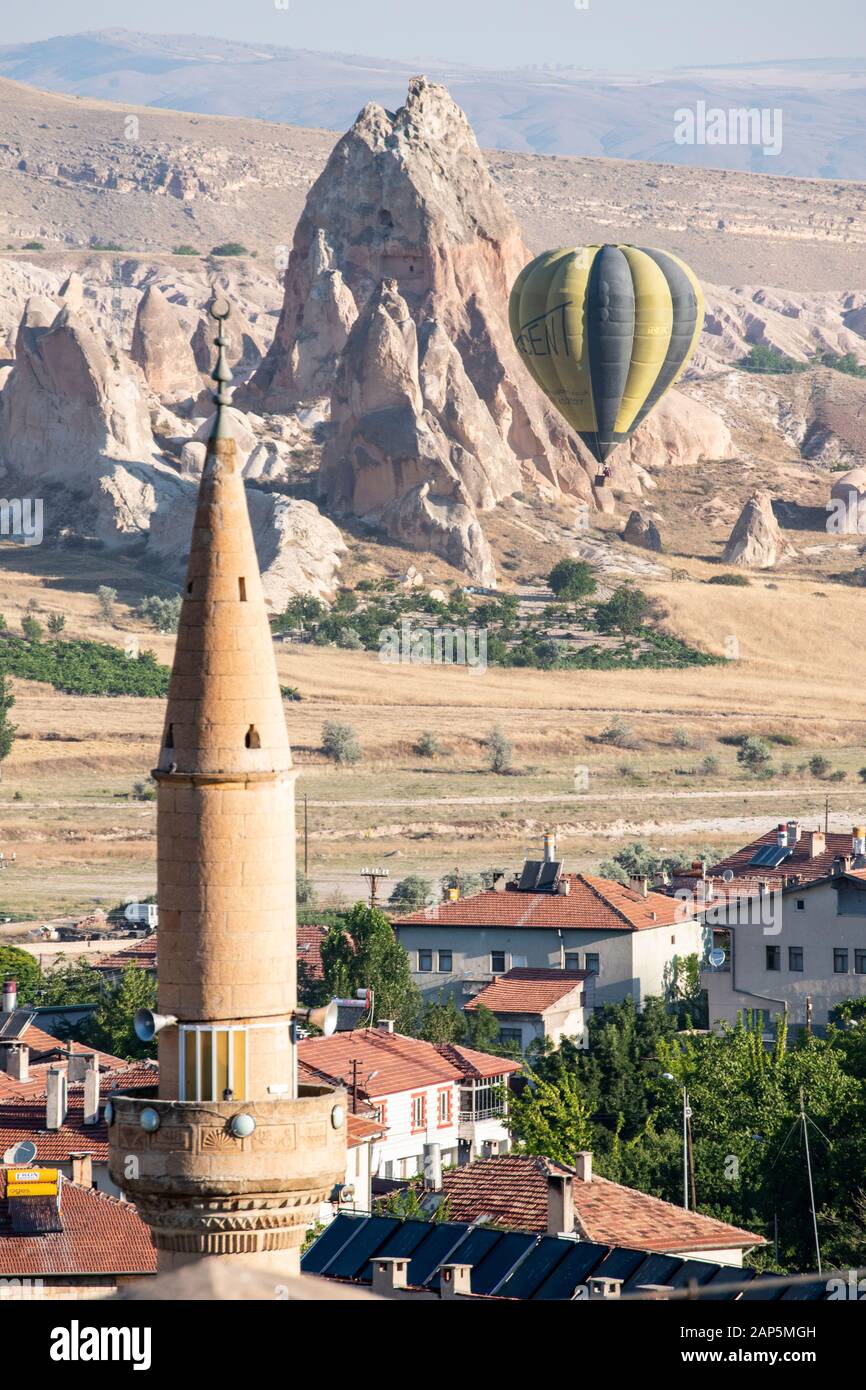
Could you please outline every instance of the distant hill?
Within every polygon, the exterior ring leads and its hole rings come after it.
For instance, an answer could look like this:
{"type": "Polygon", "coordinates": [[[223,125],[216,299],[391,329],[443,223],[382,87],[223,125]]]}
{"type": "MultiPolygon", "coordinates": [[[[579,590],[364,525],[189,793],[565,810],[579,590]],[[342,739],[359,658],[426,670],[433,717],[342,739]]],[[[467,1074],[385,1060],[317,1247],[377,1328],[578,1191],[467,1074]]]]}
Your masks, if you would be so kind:
{"type": "Polygon", "coordinates": [[[677,70],[636,76],[599,73],[566,65],[496,71],[432,61],[411,63],[183,35],[154,35],[111,29],[59,37],[35,43],[0,46],[0,75],[52,91],[147,106],[268,119],[308,127],[344,130],[369,99],[393,108],[403,100],[409,75],[420,70],[445,84],[470,117],[482,146],[527,153],[594,156],[830,179],[865,179],[866,171],[866,59],[856,57],[677,70]],[[724,111],[752,106],[782,111],[782,143],[779,153],[766,156],[760,146],[675,142],[676,111],[695,108],[699,101],[724,111]]]}

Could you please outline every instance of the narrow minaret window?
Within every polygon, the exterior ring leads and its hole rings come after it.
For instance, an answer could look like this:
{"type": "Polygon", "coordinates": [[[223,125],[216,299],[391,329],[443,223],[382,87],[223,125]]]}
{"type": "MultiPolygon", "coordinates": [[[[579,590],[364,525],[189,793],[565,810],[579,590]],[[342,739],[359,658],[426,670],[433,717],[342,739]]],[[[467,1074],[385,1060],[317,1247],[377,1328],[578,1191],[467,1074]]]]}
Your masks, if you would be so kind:
{"type": "Polygon", "coordinates": [[[240,577],[238,581],[239,589],[239,598],[241,602],[246,602],[247,597],[246,590],[245,578],[240,577]]]}
{"type": "Polygon", "coordinates": [[[260,749],[261,745],[260,736],[254,725],[250,725],[245,737],[245,747],[249,749],[260,749]]]}
{"type": "Polygon", "coordinates": [[[187,585],[187,595],[191,595],[193,591],[193,583],[191,580],[187,585]]]}
{"type": "Polygon", "coordinates": [[[164,746],[167,748],[174,748],[173,725],[171,722],[168,726],[164,746]]]}

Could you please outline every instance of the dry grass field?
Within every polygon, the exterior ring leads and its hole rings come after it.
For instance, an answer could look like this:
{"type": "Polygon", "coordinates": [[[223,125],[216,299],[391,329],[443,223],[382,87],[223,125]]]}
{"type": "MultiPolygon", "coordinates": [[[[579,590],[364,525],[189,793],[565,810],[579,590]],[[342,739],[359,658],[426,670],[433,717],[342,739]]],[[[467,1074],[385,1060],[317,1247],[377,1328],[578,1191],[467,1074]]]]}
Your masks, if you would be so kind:
{"type": "MultiPolygon", "coordinates": [[[[683,850],[732,845],[781,818],[796,815],[813,824],[847,825],[860,816],[864,789],[857,772],[866,764],[865,657],[860,637],[866,593],[795,573],[753,577],[748,588],[710,586],[711,560],[677,561],[690,579],[644,585],[665,606],[670,630],[718,655],[735,636],[740,656],[722,665],[683,671],[580,672],[392,666],[367,653],[280,643],[275,650],[282,682],[300,687],[302,700],[285,706],[303,795],[308,798],[310,871],[324,901],[351,899],[362,891],[361,863],[382,859],[395,879],[414,871],[430,878],[458,865],[464,870],[513,865],[550,824],[559,826],[561,850],[571,867],[593,867],[630,837],[683,850]],[[775,777],[757,782],[737,768],[735,748],[719,740],[741,732],[785,736],[795,742],[774,748],[775,777]],[[329,718],[352,724],[364,749],[362,763],[337,770],[320,753],[321,726],[329,718]],[[512,775],[495,775],[486,769],[483,739],[493,726],[501,726],[514,748],[512,775]],[[834,784],[811,777],[805,764],[818,751],[847,776],[834,784]],[[625,748],[597,741],[617,713],[629,725],[625,748]],[[418,757],[413,745],[429,729],[443,748],[434,760],[418,757]],[[710,775],[696,771],[708,755],[719,761],[710,775]]],[[[19,734],[0,781],[0,846],[17,864],[0,875],[0,915],[14,918],[104,907],[154,888],[154,803],[130,799],[154,763],[163,711],[159,700],[63,696],[42,683],[14,681],[19,734]]],[[[122,643],[131,631],[169,663],[174,639],[143,631],[131,607],[154,582],[106,556],[39,551],[4,553],[0,574],[0,611],[14,628],[35,599],[42,622],[53,610],[65,613],[68,634],[122,643]],[[113,625],[100,618],[94,590],[110,582],[120,595],[113,625]]]]}

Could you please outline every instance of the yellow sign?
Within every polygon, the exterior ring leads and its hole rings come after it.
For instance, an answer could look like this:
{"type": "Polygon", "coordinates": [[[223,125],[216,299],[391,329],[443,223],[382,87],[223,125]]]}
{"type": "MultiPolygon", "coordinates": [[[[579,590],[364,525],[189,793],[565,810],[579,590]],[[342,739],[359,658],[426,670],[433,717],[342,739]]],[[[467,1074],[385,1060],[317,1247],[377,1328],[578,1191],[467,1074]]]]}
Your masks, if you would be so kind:
{"type": "Polygon", "coordinates": [[[7,1185],[52,1183],[56,1186],[59,1175],[59,1170],[55,1168],[22,1167],[18,1168],[12,1167],[7,1172],[7,1185]]]}
{"type": "Polygon", "coordinates": [[[7,1183],[7,1197],[11,1198],[22,1197],[47,1196],[58,1196],[58,1186],[56,1182],[36,1183],[28,1182],[26,1183],[7,1183]]]}

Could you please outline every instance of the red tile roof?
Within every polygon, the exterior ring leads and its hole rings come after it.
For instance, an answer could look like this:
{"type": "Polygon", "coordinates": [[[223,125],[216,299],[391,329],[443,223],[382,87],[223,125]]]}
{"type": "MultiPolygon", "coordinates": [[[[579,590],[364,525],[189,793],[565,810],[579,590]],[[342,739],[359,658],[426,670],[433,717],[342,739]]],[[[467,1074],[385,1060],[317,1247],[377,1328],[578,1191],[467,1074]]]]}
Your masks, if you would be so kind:
{"type": "Polygon", "coordinates": [[[324,974],[321,956],[321,944],[329,929],[327,926],[318,924],[298,924],[297,929],[297,957],[299,969],[302,965],[308,978],[312,980],[321,980],[324,974]]]}
{"type": "MultiPolygon", "coordinates": [[[[666,1253],[718,1249],[730,1249],[766,1244],[763,1237],[594,1175],[589,1183],[573,1177],[575,1232],[587,1240],[666,1253]]],[[[443,1172],[443,1190],[448,1200],[448,1219],[472,1222],[485,1215],[496,1224],[513,1229],[546,1232],[548,1215],[548,1175],[574,1174],[574,1170],[539,1157],[512,1155],[475,1161],[443,1172]]]]}
{"type": "Polygon", "coordinates": [[[706,870],[708,876],[720,876],[727,870],[731,870],[737,878],[756,879],[781,884],[787,879],[804,883],[831,875],[834,858],[852,858],[852,834],[802,830],[800,838],[792,848],[792,853],[775,868],[752,866],[749,862],[759,849],[776,843],[776,829],[774,828],[706,870]],[[818,845],[813,845],[812,834],[820,836],[818,845]],[[824,841],[825,847],[820,849],[820,840],[824,841]]]}
{"type": "Polygon", "coordinates": [[[157,968],[157,941],[156,932],[147,937],[139,939],[114,953],[99,957],[93,963],[93,968],[101,972],[120,971],[130,968],[138,968],[155,972],[157,968]]]}
{"type": "Polygon", "coordinates": [[[502,892],[490,890],[393,919],[396,927],[416,925],[465,927],[556,928],[632,931],[667,926],[679,920],[682,913],[681,905],[664,894],[650,891],[646,896],[631,888],[613,881],[586,874],[564,874],[562,880],[570,886],[565,894],[524,892],[509,888],[502,892]]]}
{"type": "Polygon", "coordinates": [[[90,1149],[95,1163],[107,1163],[108,1151],[107,1130],[103,1117],[104,1101],[112,1090],[125,1092],[155,1086],[158,1079],[158,1067],[139,1062],[100,1074],[100,1117],[97,1124],[85,1126],[83,1120],[83,1083],[74,1083],[68,1087],[67,1117],[60,1129],[50,1131],[45,1128],[46,1100],[44,1089],[40,1094],[28,1094],[24,1097],[0,1099],[0,1155],[24,1140],[32,1140],[37,1146],[37,1158],[40,1163],[66,1163],[71,1151],[78,1149],[90,1149]]]}
{"type": "Polygon", "coordinates": [[[299,1060],[310,1078],[319,1077],[345,1085],[351,1085],[353,1076],[352,1061],[357,1060],[358,1091],[373,1098],[458,1080],[466,1076],[503,1075],[519,1069],[519,1064],[465,1048],[435,1046],[428,1042],[374,1028],[367,1028],[330,1036],[303,1039],[298,1048],[299,1060]]]}
{"type": "Polygon", "coordinates": [[[352,1148],[358,1147],[369,1139],[383,1135],[386,1131],[386,1126],[380,1122],[366,1115],[349,1113],[347,1117],[347,1147],[352,1148]]]}
{"type": "Polygon", "coordinates": [[[497,977],[464,1006],[466,1011],[472,1011],[482,1005],[495,1013],[537,1016],[564,1000],[569,994],[576,994],[579,999],[589,972],[546,968],[520,968],[511,970],[497,977]]]}
{"type": "Polygon", "coordinates": [[[38,1235],[11,1234],[8,1225],[9,1200],[5,1195],[5,1170],[0,1169],[0,1277],[44,1277],[110,1275],[151,1275],[156,1273],[156,1255],[147,1226],[142,1222],[134,1206],[101,1192],[64,1181],[60,1191],[60,1208],[63,1231],[38,1235]]]}
{"type": "Polygon", "coordinates": [[[101,1070],[125,1066],[124,1060],[98,1050],[77,1041],[65,1041],[57,1038],[31,1023],[24,1031],[18,1041],[25,1043],[30,1048],[31,1062],[44,1060],[53,1056],[60,1058],[69,1051],[77,1053],[91,1053],[96,1052],[101,1070]]]}

